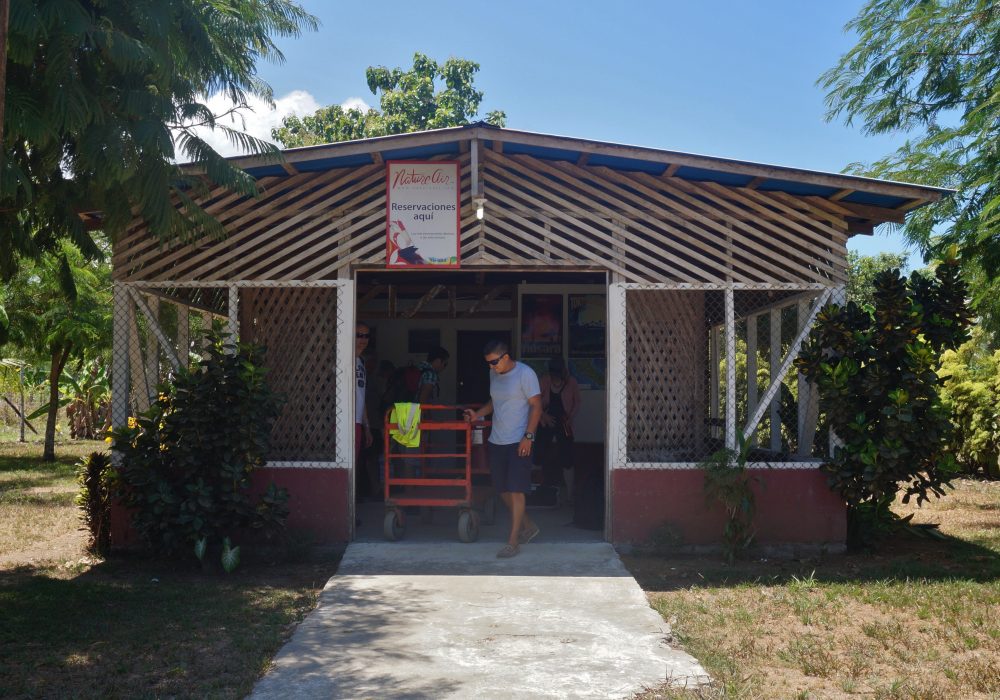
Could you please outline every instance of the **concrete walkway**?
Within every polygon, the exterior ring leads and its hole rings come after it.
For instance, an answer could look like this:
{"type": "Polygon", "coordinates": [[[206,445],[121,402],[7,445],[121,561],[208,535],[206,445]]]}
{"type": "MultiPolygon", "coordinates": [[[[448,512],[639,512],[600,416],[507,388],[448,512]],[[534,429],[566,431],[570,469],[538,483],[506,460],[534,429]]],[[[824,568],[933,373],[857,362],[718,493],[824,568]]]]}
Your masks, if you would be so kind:
{"type": "Polygon", "coordinates": [[[281,698],[624,698],[669,679],[679,686],[707,682],[707,675],[694,658],[664,642],[670,630],[622,564],[613,548],[607,543],[529,544],[512,560],[496,560],[497,543],[404,542],[356,543],[348,547],[337,574],[327,583],[316,610],[307,617],[275,659],[273,668],[257,685],[251,697],[259,700],[281,698]]]}

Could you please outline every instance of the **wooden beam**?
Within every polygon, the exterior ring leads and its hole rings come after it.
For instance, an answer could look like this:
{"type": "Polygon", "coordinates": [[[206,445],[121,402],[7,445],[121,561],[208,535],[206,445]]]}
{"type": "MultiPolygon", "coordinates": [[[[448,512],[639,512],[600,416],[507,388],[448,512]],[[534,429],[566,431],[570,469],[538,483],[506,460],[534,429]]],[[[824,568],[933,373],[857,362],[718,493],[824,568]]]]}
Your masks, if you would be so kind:
{"type": "Polygon", "coordinates": [[[299,171],[291,163],[283,162],[280,166],[290,175],[298,175],[299,171]]]}
{"type": "Polygon", "coordinates": [[[380,165],[384,163],[383,157],[381,153],[377,151],[373,151],[371,154],[372,160],[374,165],[380,165]]]}
{"type": "Polygon", "coordinates": [[[920,199],[915,199],[904,203],[895,208],[895,211],[902,212],[906,212],[910,210],[925,204],[930,203],[926,200],[920,199]]]}
{"type": "Polygon", "coordinates": [[[839,205],[849,210],[858,218],[873,220],[880,223],[884,222],[905,223],[905,212],[901,212],[897,210],[867,205],[849,203],[841,201],[839,205]]]}
{"type": "Polygon", "coordinates": [[[463,316],[468,317],[474,316],[480,309],[486,305],[502,292],[506,288],[503,286],[496,286],[485,294],[480,299],[475,302],[464,312],[463,316]]]}
{"type": "Polygon", "coordinates": [[[767,181],[768,178],[759,176],[752,179],[745,187],[746,189],[755,190],[762,184],[767,181]]]}
{"type": "Polygon", "coordinates": [[[666,170],[662,173],[661,177],[668,178],[673,177],[676,173],[682,166],[680,163],[672,163],[667,166],[666,170]]]}
{"type": "Polygon", "coordinates": [[[577,167],[582,167],[586,165],[591,154],[587,152],[583,152],[579,157],[576,162],[577,167]]]}
{"type": "Polygon", "coordinates": [[[832,201],[839,201],[844,198],[857,191],[854,189],[842,189],[827,198],[832,201]]]}
{"type": "Polygon", "coordinates": [[[400,317],[405,318],[411,318],[418,312],[428,303],[435,298],[445,289],[445,285],[439,284],[433,287],[422,297],[418,300],[415,306],[400,313],[400,317]]]}
{"type": "Polygon", "coordinates": [[[357,306],[360,309],[366,304],[373,299],[387,287],[381,284],[376,284],[370,288],[367,292],[358,299],[357,306]]]}

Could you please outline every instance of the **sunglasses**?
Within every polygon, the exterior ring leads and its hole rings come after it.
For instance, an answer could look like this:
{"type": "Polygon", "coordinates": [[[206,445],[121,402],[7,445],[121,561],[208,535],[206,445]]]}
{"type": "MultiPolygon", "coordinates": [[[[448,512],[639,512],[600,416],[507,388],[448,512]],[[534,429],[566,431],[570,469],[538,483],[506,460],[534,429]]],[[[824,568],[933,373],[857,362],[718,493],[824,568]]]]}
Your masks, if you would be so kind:
{"type": "Polygon", "coordinates": [[[492,360],[486,360],[486,363],[492,367],[497,366],[500,361],[508,354],[506,352],[498,357],[492,360]]]}
{"type": "Polygon", "coordinates": [[[362,333],[358,332],[360,333],[356,333],[356,338],[361,339],[365,339],[370,338],[371,334],[369,333],[362,333]]]}

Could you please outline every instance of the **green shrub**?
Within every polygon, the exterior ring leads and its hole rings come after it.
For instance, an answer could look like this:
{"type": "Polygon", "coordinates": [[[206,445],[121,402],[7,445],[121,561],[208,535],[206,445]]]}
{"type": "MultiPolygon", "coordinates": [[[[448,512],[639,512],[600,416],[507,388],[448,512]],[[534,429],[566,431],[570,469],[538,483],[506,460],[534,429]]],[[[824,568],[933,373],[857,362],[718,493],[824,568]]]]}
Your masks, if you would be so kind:
{"type": "Polygon", "coordinates": [[[932,493],[941,496],[956,470],[954,456],[947,450],[952,431],[947,408],[941,402],[937,369],[942,350],[956,347],[967,339],[970,316],[965,304],[966,287],[959,275],[958,261],[954,259],[940,263],[933,279],[914,274],[907,280],[894,269],[875,275],[872,306],[863,308],[850,301],[845,308],[832,303],[820,311],[812,337],[795,362],[800,371],[819,387],[820,407],[840,442],[829,462],[823,465],[832,488],[845,499],[849,509],[848,545],[864,544],[876,523],[892,518],[890,507],[899,489],[904,491],[904,502],[915,496],[919,505],[932,493]]]}
{"type": "Polygon", "coordinates": [[[88,534],[87,551],[101,557],[106,557],[110,550],[111,541],[110,532],[111,504],[115,473],[112,467],[110,454],[102,452],[94,452],[79,461],[77,467],[77,482],[81,488],[74,501],[80,509],[84,527],[88,534]]]}
{"type": "Polygon", "coordinates": [[[938,373],[943,381],[941,394],[943,405],[950,410],[954,433],[952,448],[958,461],[969,474],[982,474],[990,478],[1000,478],[1000,376],[1000,350],[991,353],[988,347],[986,333],[980,329],[976,329],[971,340],[955,350],[948,350],[942,356],[938,373]]]}
{"type": "Polygon", "coordinates": [[[134,510],[134,524],[138,532],[154,550],[170,553],[193,547],[200,539],[220,545],[224,538],[252,528],[272,530],[283,528],[287,513],[287,492],[272,485],[256,500],[249,495],[250,476],[254,468],[263,464],[269,448],[271,427],[278,414],[278,401],[266,384],[262,347],[243,344],[225,346],[221,337],[210,333],[211,349],[197,366],[176,372],[170,383],[160,386],[158,398],[148,411],[113,432],[115,449],[121,453],[121,494],[124,504],[134,510]]]}

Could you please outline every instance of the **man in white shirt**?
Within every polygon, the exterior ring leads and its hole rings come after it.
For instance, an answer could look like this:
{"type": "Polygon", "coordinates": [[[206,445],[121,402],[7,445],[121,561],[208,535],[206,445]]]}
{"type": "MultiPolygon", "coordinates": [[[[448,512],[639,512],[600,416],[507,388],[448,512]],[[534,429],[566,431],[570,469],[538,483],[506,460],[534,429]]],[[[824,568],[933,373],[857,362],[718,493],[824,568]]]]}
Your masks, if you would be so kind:
{"type": "Polygon", "coordinates": [[[466,421],[474,421],[492,413],[492,427],[487,449],[494,487],[511,513],[511,529],[508,542],[496,555],[501,558],[513,557],[519,553],[519,545],[529,542],[539,534],[539,529],[525,512],[526,494],[531,490],[532,448],[542,409],[538,377],[531,368],[514,360],[510,355],[508,346],[504,341],[492,340],[484,348],[484,359],[490,367],[490,399],[480,410],[465,409],[466,421]]]}

